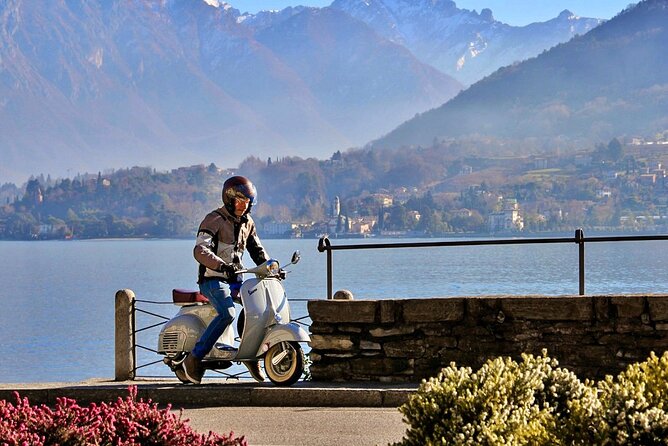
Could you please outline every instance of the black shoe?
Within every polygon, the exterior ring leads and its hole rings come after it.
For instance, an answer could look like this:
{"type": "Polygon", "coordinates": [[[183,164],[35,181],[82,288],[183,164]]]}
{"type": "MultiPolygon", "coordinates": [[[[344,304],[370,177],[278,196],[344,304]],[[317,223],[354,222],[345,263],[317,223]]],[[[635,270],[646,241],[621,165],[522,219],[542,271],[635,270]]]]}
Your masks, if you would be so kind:
{"type": "Polygon", "coordinates": [[[194,384],[200,384],[205,371],[202,365],[201,360],[195,357],[191,353],[187,356],[182,365],[184,374],[188,381],[194,384]]]}
{"type": "Polygon", "coordinates": [[[178,379],[183,383],[186,384],[190,383],[190,381],[185,374],[185,370],[181,366],[175,370],[175,374],[178,379]]]}
{"type": "Polygon", "coordinates": [[[246,361],[248,362],[243,362],[253,378],[258,382],[262,382],[265,380],[265,376],[259,364],[259,361],[246,361]]]}

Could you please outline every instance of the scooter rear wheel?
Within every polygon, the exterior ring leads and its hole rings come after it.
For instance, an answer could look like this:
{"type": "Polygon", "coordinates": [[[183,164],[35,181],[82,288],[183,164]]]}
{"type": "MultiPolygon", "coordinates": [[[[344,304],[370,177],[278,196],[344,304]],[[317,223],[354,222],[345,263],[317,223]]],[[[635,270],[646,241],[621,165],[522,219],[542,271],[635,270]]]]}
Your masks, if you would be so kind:
{"type": "Polygon", "coordinates": [[[271,382],[278,386],[290,386],[299,380],[303,373],[304,369],[304,357],[302,349],[298,342],[291,341],[283,341],[271,347],[267,352],[264,359],[265,370],[271,382]]]}

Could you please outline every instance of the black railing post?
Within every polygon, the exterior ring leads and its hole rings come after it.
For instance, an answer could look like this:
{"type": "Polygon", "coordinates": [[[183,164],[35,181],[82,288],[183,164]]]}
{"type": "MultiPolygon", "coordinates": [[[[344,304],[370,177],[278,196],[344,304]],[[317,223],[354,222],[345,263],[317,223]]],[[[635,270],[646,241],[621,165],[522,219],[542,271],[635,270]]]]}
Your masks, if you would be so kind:
{"type": "Polygon", "coordinates": [[[585,248],[584,233],[582,228],[578,228],[575,232],[575,238],[576,242],[579,246],[579,295],[585,295],[585,248]]]}
{"type": "Polygon", "coordinates": [[[327,251],[327,299],[333,299],[333,294],[332,275],[333,275],[331,242],[329,241],[328,237],[324,236],[319,239],[318,250],[320,252],[327,251]]]}

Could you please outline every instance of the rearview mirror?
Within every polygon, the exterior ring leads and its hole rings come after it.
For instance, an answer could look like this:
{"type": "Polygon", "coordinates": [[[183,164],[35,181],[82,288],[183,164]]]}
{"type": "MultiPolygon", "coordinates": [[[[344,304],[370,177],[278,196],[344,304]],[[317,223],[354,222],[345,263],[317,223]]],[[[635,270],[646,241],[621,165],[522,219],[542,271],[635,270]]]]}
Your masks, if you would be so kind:
{"type": "Polygon", "coordinates": [[[298,263],[301,257],[300,254],[300,250],[299,252],[298,250],[294,252],[291,259],[291,263],[294,264],[298,263]]]}

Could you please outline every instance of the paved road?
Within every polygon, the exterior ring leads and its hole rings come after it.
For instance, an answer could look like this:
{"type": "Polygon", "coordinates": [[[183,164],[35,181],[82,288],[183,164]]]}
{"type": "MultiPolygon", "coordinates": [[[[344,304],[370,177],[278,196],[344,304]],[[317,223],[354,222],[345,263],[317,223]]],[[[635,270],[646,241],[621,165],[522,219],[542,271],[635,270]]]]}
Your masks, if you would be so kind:
{"type": "Polygon", "coordinates": [[[236,436],[244,435],[251,446],[338,446],[346,444],[364,446],[385,445],[401,440],[407,427],[397,409],[389,408],[361,408],[281,407],[221,407],[216,408],[184,409],[184,418],[191,419],[189,423],[197,432],[205,433],[212,431],[222,434],[233,430],[236,436]]]}

